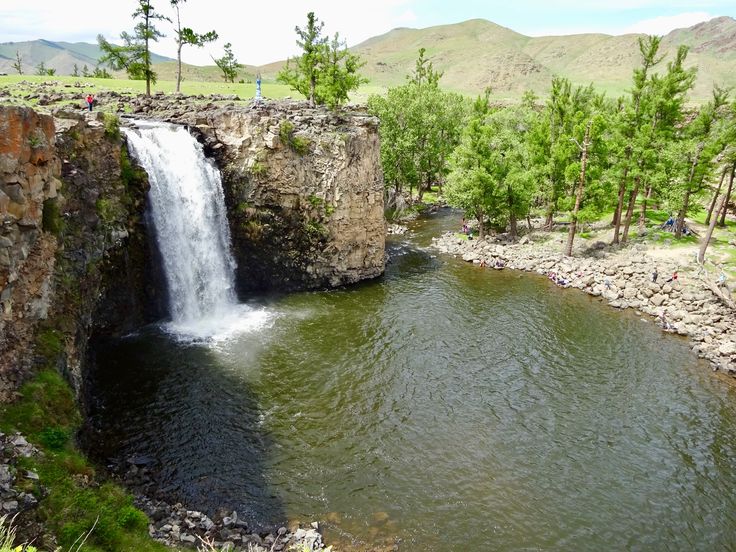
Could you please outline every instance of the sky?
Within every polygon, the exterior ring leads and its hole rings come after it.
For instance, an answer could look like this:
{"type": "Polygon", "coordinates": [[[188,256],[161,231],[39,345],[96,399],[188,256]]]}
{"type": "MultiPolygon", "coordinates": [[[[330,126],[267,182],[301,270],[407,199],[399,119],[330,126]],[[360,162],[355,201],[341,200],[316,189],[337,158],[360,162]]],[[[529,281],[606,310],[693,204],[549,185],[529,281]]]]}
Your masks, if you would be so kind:
{"type": "MultiPolygon", "coordinates": [[[[344,0],[318,0],[310,2],[295,0],[187,0],[182,6],[182,24],[201,33],[216,29],[221,39],[201,49],[189,47],[182,52],[184,61],[200,65],[213,64],[210,56],[221,57],[224,43],[232,43],[234,53],[241,63],[261,65],[297,54],[294,27],[305,25],[307,11],[313,11],[325,24],[325,32],[331,35],[337,32],[352,46],[397,27],[420,28],[463,21],[474,18],[483,18],[530,36],[569,34],[585,32],[665,34],[675,28],[686,27],[724,14],[736,18],[736,0],[453,0],[369,0],[361,4],[344,0]]],[[[94,42],[99,33],[114,41],[122,31],[130,31],[133,26],[131,17],[138,0],[0,0],[0,42],[21,41],[39,39],[75,42],[94,42]]],[[[175,58],[176,51],[169,24],[163,23],[159,26],[167,36],[151,49],[157,53],[175,58]]],[[[173,15],[169,0],[152,0],[153,6],[163,15],[173,15]]]]}

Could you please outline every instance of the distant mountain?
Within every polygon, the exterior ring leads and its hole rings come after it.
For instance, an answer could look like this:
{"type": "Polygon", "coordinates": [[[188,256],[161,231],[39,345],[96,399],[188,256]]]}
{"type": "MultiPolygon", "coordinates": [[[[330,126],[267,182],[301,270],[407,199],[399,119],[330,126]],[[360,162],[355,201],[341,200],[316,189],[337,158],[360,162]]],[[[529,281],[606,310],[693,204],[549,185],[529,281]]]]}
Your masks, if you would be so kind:
{"type": "MultiPolygon", "coordinates": [[[[80,43],[56,42],[41,39],[32,41],[0,43],[0,72],[14,73],[12,66],[16,58],[16,52],[20,53],[25,74],[35,74],[37,65],[43,62],[47,68],[53,68],[61,75],[72,74],[75,63],[81,69],[85,64],[91,72],[96,66],[102,54],[97,44],[80,43]]],[[[153,63],[172,61],[172,58],[152,54],[153,63]]]]}
{"type": "MultiPolygon", "coordinates": [[[[445,72],[441,82],[444,87],[472,94],[480,93],[489,85],[498,96],[519,97],[527,88],[546,95],[552,75],[560,75],[580,84],[594,83],[596,87],[615,95],[623,93],[630,85],[632,71],[640,62],[637,40],[643,35],[632,34],[617,36],[598,34],[584,34],[563,36],[529,37],[485,20],[476,19],[456,24],[420,29],[400,28],[370,39],[352,48],[367,62],[362,72],[376,85],[391,86],[405,82],[405,76],[413,70],[418,51],[423,46],[436,69],[445,72]]],[[[670,58],[679,44],[686,44],[691,48],[687,64],[698,67],[698,78],[693,96],[697,98],[708,97],[714,83],[730,86],[736,85],[736,20],[730,17],[719,17],[692,27],[673,31],[663,38],[663,52],[670,58]]],[[[666,71],[666,59],[656,70],[666,71]]],[[[281,64],[273,64],[267,68],[272,72],[281,64]]]]}

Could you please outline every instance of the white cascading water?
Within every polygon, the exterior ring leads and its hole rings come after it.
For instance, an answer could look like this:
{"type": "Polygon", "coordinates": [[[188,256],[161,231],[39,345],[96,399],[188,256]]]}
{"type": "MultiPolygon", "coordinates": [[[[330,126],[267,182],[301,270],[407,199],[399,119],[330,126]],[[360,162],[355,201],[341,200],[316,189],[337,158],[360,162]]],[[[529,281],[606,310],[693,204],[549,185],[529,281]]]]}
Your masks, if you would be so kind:
{"type": "Polygon", "coordinates": [[[211,338],[260,325],[261,317],[243,305],[238,305],[234,288],[235,263],[230,251],[230,238],[220,172],[204,155],[202,147],[184,127],[137,121],[135,129],[125,129],[131,153],[148,174],[150,183],[149,200],[158,245],[163,261],[168,291],[172,330],[185,337],[200,338],[211,338]]]}

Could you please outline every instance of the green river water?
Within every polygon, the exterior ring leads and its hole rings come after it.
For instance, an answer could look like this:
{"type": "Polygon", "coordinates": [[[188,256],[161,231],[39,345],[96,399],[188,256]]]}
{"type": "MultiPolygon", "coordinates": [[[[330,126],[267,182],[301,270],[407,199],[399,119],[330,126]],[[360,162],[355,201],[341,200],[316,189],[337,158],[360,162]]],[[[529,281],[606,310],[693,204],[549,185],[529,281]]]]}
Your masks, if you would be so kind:
{"type": "Polygon", "coordinates": [[[413,224],[408,235],[390,240],[391,261],[383,278],[340,290],[253,298],[248,305],[262,316],[250,330],[208,343],[182,342],[161,327],[144,328],[137,334],[98,347],[92,419],[98,435],[96,453],[104,458],[145,455],[155,460],[157,490],[198,510],[235,509],[253,524],[266,526],[288,520],[321,520],[338,548],[397,545],[400,551],[569,550],[736,550],[736,396],[733,386],[712,374],[689,350],[687,341],[661,333],[653,323],[615,310],[582,293],[555,287],[542,277],[509,271],[485,270],[428,250],[431,237],[458,225],[458,216],[445,212],[413,224]]]}

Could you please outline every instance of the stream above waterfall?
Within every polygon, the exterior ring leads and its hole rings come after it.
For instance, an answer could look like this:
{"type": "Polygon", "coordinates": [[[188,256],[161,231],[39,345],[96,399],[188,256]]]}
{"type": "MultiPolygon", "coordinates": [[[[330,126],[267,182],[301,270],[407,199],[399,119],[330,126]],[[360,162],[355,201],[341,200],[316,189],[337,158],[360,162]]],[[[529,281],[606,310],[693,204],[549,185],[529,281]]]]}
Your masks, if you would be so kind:
{"type": "Polygon", "coordinates": [[[252,297],[241,307],[260,315],[237,331],[198,340],[182,340],[165,324],[147,327],[125,338],[96,343],[89,422],[96,432],[92,453],[104,461],[121,461],[132,456],[148,457],[156,475],[154,493],[210,513],[222,508],[233,510],[255,527],[291,520],[322,520],[330,540],[342,551],[350,544],[398,544],[398,550],[647,549],[729,549],[736,533],[736,398],[733,388],[716,378],[690,351],[687,342],[630,313],[616,312],[588,295],[556,287],[545,278],[509,271],[486,270],[436,253],[429,248],[430,238],[458,225],[459,215],[444,210],[411,225],[409,234],[390,238],[387,274],[376,280],[337,290],[252,297]]]}

